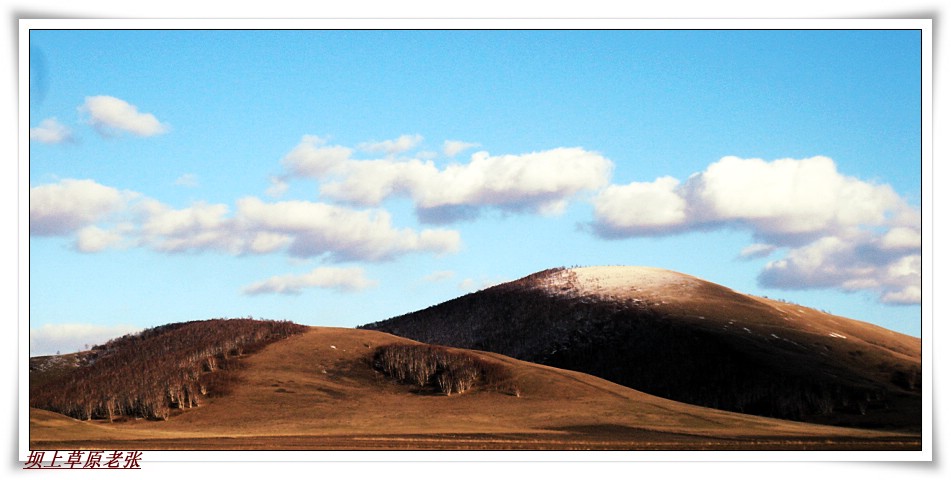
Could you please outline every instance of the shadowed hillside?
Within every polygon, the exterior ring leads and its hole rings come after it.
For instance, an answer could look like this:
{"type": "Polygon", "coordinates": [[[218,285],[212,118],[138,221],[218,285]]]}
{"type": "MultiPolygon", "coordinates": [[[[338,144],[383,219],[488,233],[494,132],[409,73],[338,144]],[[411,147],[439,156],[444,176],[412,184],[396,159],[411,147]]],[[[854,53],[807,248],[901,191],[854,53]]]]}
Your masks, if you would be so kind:
{"type": "Polygon", "coordinates": [[[258,321],[247,319],[217,319],[165,325],[115,339],[82,354],[69,355],[68,362],[54,362],[50,356],[32,361],[30,405],[83,420],[98,418],[113,420],[125,417],[137,417],[149,419],[167,419],[172,409],[195,408],[205,397],[226,394],[236,380],[235,370],[241,367],[240,358],[270,343],[305,331],[306,327],[285,321],[258,321]]]}
{"type": "Polygon", "coordinates": [[[921,341],[879,327],[792,304],[744,295],[703,280],[669,271],[637,267],[594,267],[548,270],[419,311],[361,327],[378,330],[429,343],[497,352],[524,360],[592,374],[635,389],[674,400],[738,412],[827,424],[910,431],[921,430],[921,341]]]}

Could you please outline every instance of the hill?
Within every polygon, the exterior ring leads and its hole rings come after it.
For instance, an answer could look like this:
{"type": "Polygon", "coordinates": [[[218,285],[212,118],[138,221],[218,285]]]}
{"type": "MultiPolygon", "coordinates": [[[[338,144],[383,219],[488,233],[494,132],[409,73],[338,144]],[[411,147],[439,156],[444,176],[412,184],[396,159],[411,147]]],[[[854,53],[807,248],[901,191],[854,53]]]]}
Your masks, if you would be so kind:
{"type": "Polygon", "coordinates": [[[904,431],[921,431],[921,340],[865,323],[794,304],[742,294],[725,287],[684,274],[649,267],[590,267],[571,269],[551,269],[477,292],[419,311],[361,327],[386,332],[428,343],[496,352],[519,359],[591,374],[647,393],[683,402],[737,412],[825,424],[904,431]]]}
{"type": "Polygon", "coordinates": [[[114,339],[89,351],[63,356],[31,358],[30,406],[60,413],[81,420],[96,418],[139,417],[150,419],[166,419],[172,410],[198,406],[203,399],[227,393],[235,379],[234,370],[243,366],[239,358],[267,344],[304,331],[307,327],[283,321],[257,321],[249,319],[215,319],[164,325],[114,339]]]}
{"type": "Polygon", "coordinates": [[[197,407],[173,410],[165,420],[147,420],[143,418],[76,420],[41,409],[31,409],[30,449],[101,449],[276,450],[483,449],[496,450],[519,449],[705,450],[712,449],[833,449],[920,450],[920,437],[775,420],[687,405],[641,393],[590,375],[524,362],[493,353],[448,348],[435,350],[500,366],[518,387],[517,395],[483,383],[451,396],[434,389],[400,381],[375,367],[374,358],[383,346],[431,347],[380,332],[341,328],[312,327],[245,355],[229,394],[206,399],[197,407]]]}

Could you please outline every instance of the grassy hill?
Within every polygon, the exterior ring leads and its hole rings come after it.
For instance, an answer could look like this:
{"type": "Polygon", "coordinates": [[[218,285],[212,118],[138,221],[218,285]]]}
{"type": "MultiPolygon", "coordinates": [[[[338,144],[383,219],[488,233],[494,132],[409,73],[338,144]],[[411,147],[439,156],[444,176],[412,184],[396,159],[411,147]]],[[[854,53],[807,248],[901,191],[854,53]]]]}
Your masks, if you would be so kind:
{"type": "Polygon", "coordinates": [[[921,431],[921,340],[865,323],[798,305],[746,295],[688,275],[646,267],[593,267],[574,269],[551,269],[418,311],[360,328],[382,331],[428,343],[490,351],[528,361],[588,373],[638,390],[678,401],[738,412],[825,424],[902,431],[921,431]]]}
{"type": "Polygon", "coordinates": [[[30,405],[83,420],[98,418],[114,419],[127,417],[165,420],[173,410],[198,406],[206,398],[227,394],[235,380],[235,371],[243,366],[241,357],[270,343],[304,331],[306,327],[288,322],[216,319],[165,325],[115,339],[88,352],[67,356],[41,358],[31,362],[30,405]]]}
{"type": "Polygon", "coordinates": [[[382,332],[340,328],[310,327],[303,332],[272,343],[245,357],[229,394],[208,399],[195,408],[173,409],[165,421],[141,419],[78,421],[40,409],[31,409],[30,440],[31,449],[255,449],[259,450],[504,449],[660,449],[921,449],[919,436],[782,421],[688,405],[642,393],[587,374],[520,361],[494,353],[445,349],[503,367],[520,389],[517,395],[479,384],[461,393],[447,394],[400,380],[374,367],[374,356],[381,346],[420,344],[382,332]]]}

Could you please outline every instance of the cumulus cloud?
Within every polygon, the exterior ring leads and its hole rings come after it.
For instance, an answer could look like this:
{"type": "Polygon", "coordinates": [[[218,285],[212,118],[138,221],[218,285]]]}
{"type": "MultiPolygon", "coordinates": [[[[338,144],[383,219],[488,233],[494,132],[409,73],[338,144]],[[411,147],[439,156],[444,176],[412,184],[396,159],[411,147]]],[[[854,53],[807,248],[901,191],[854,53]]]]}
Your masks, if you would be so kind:
{"type": "Polygon", "coordinates": [[[558,148],[550,150],[520,155],[491,156],[486,151],[473,154],[469,163],[462,165],[451,165],[436,175],[419,179],[412,193],[420,208],[467,205],[476,206],[493,206],[516,210],[544,210],[552,206],[561,206],[564,200],[584,190],[594,190],[607,184],[613,165],[610,161],[595,153],[578,148],[558,148]]]}
{"type": "Polygon", "coordinates": [[[239,199],[234,215],[224,204],[197,204],[181,209],[174,209],[153,201],[142,204],[141,242],[154,249],[167,252],[218,251],[236,255],[269,253],[282,250],[295,257],[304,258],[326,256],[333,261],[363,260],[376,261],[388,260],[400,255],[412,252],[452,253],[458,250],[461,241],[458,232],[449,230],[426,230],[398,229],[393,226],[389,214],[383,210],[356,210],[328,204],[302,201],[267,203],[255,197],[239,199]]]}
{"type": "Polygon", "coordinates": [[[391,196],[409,197],[414,201],[419,218],[426,222],[443,223],[477,215],[484,208],[491,207],[506,211],[556,214],[562,211],[569,200],[580,192],[596,190],[607,184],[614,164],[598,154],[578,148],[561,148],[518,155],[493,156],[486,152],[478,152],[472,155],[468,163],[455,163],[439,169],[432,161],[417,159],[380,159],[360,160],[352,158],[352,149],[339,146],[325,146],[318,137],[306,136],[282,161],[291,175],[315,178],[321,182],[320,192],[323,196],[359,205],[377,205],[391,196]]]}
{"type": "Polygon", "coordinates": [[[449,253],[457,251],[461,243],[458,232],[450,230],[425,229],[419,232],[408,229],[397,229],[393,227],[389,213],[384,210],[356,210],[328,204],[302,201],[291,201],[272,203],[265,203],[256,198],[250,197],[238,201],[237,224],[250,231],[284,235],[290,240],[288,250],[292,256],[310,257],[328,254],[333,260],[387,260],[405,252],[426,251],[437,253],[449,253]]]}
{"type": "Polygon", "coordinates": [[[118,230],[109,230],[103,229],[94,225],[90,225],[78,231],[76,237],[74,247],[77,251],[84,253],[96,253],[122,244],[124,239],[123,235],[118,230]]]}
{"type": "Polygon", "coordinates": [[[118,98],[105,95],[86,97],[84,104],[77,109],[88,117],[88,121],[100,134],[111,136],[121,132],[126,132],[143,137],[155,136],[167,132],[169,128],[166,124],[161,123],[153,114],[139,112],[136,106],[118,98]]]}
{"type": "Polygon", "coordinates": [[[141,328],[128,325],[105,326],[101,325],[71,323],[73,324],[46,324],[36,328],[30,328],[30,356],[52,355],[58,352],[65,354],[84,350],[95,345],[102,344],[109,340],[127,334],[139,332],[141,328]]]}
{"type": "Polygon", "coordinates": [[[881,243],[881,247],[888,250],[920,249],[921,245],[921,234],[920,229],[909,227],[900,226],[891,229],[882,236],[881,243]]]}
{"type": "Polygon", "coordinates": [[[840,174],[833,161],[825,157],[814,157],[801,160],[783,159],[769,162],[759,159],[742,159],[735,157],[725,157],[689,180],[685,194],[694,212],[694,221],[713,222],[736,222],[745,223],[764,236],[812,235],[843,230],[859,226],[884,225],[889,217],[906,205],[890,186],[867,182],[840,174]]]}
{"type": "Polygon", "coordinates": [[[30,140],[33,140],[48,144],[56,144],[69,142],[73,140],[72,133],[69,128],[62,124],[54,117],[45,119],[36,127],[30,128],[30,140]]]}
{"type": "Polygon", "coordinates": [[[320,288],[333,289],[341,291],[358,291],[376,285],[375,281],[367,280],[361,268],[343,268],[321,267],[304,274],[275,276],[263,281],[248,286],[243,289],[243,293],[247,295],[255,295],[271,293],[290,295],[300,295],[303,289],[310,288],[320,288]]]}
{"type": "Polygon", "coordinates": [[[921,302],[921,254],[913,250],[900,250],[883,248],[882,238],[869,234],[864,234],[859,238],[824,237],[801,247],[791,249],[784,258],[768,263],[760,274],[758,280],[763,286],[787,289],[834,288],[846,291],[866,290],[878,293],[880,302],[895,304],[912,304],[921,302]]]}
{"type": "Polygon", "coordinates": [[[102,220],[125,207],[128,200],[135,195],[128,192],[121,192],[115,188],[104,186],[92,180],[64,179],[57,183],[38,186],[30,188],[30,235],[43,236],[68,235],[79,229],[93,224],[102,220]]]}
{"type": "Polygon", "coordinates": [[[785,248],[784,258],[768,263],[759,277],[761,285],[779,288],[836,288],[848,291],[865,290],[877,292],[881,301],[887,303],[907,303],[920,301],[920,253],[921,239],[920,212],[897,194],[889,185],[869,182],[841,174],[830,158],[818,156],[804,159],[783,159],[771,161],[725,157],[681,183],[668,176],[649,182],[634,182],[628,185],[612,185],[602,190],[593,200],[595,220],[592,226],[595,233],[605,238],[671,234],[685,231],[721,228],[747,228],[759,242],[747,247],[739,254],[742,259],[760,258],[785,248]]]}
{"type": "Polygon", "coordinates": [[[888,291],[881,295],[880,300],[884,303],[898,305],[915,305],[921,303],[921,287],[918,285],[909,285],[903,289],[888,291]]]}
{"type": "Polygon", "coordinates": [[[478,143],[473,143],[454,140],[446,140],[443,144],[443,153],[448,157],[454,157],[463,151],[480,146],[478,143]]]}
{"type": "Polygon", "coordinates": [[[297,146],[283,158],[282,165],[288,170],[291,175],[297,176],[317,178],[343,173],[343,167],[349,163],[353,150],[342,146],[326,146],[324,139],[314,135],[305,135],[297,146]]]}
{"type": "Polygon", "coordinates": [[[417,146],[423,141],[423,136],[418,135],[402,135],[396,139],[392,140],[387,140],[379,142],[364,142],[357,147],[361,150],[369,152],[381,152],[389,155],[393,155],[411,150],[417,146]]]}
{"type": "Polygon", "coordinates": [[[217,250],[234,254],[241,253],[245,238],[236,235],[234,221],[226,216],[229,211],[228,206],[221,204],[208,204],[200,202],[186,208],[175,209],[155,200],[148,199],[136,207],[139,219],[139,228],[140,242],[156,250],[166,252],[175,252],[217,250]]]}
{"type": "Polygon", "coordinates": [[[801,237],[812,239],[831,233],[845,231],[857,227],[880,226],[905,213],[910,208],[889,185],[871,183],[840,174],[833,161],[825,157],[814,157],[800,160],[786,159],[770,161],[724,157],[701,173],[693,174],[683,185],[668,176],[651,183],[633,183],[628,186],[609,186],[594,199],[596,231],[606,237],[619,237],[656,233],[671,233],[690,229],[731,225],[744,226],[753,230],[758,236],[782,243],[801,237]]]}
{"type": "Polygon", "coordinates": [[[875,285],[860,285],[854,280],[859,279],[873,281],[870,276],[874,271],[874,266],[868,262],[856,257],[856,253],[852,243],[836,237],[825,237],[803,247],[794,249],[787,254],[785,258],[768,263],[760,277],[760,282],[767,286],[785,288],[799,288],[803,286],[820,287],[832,287],[845,284],[851,281],[853,286],[861,286],[870,287],[875,285]]]}
{"type": "Polygon", "coordinates": [[[668,176],[657,179],[653,182],[633,182],[627,185],[611,185],[600,192],[594,199],[595,215],[599,222],[597,226],[602,236],[611,237],[668,233],[680,229],[687,221],[686,201],[677,190],[680,181],[668,176]]]}
{"type": "Polygon", "coordinates": [[[64,180],[58,183],[31,188],[30,234],[40,236],[75,235],[74,249],[90,253],[120,246],[139,246],[170,253],[211,251],[237,255],[245,255],[283,252],[298,258],[326,257],[330,261],[364,260],[382,261],[413,252],[444,254],[457,252],[461,245],[459,231],[443,229],[424,229],[420,231],[393,226],[390,214],[383,209],[357,209],[317,202],[295,201],[268,203],[254,197],[238,199],[234,211],[227,205],[198,202],[184,208],[175,208],[133,192],[122,192],[89,180],[64,180]]]}

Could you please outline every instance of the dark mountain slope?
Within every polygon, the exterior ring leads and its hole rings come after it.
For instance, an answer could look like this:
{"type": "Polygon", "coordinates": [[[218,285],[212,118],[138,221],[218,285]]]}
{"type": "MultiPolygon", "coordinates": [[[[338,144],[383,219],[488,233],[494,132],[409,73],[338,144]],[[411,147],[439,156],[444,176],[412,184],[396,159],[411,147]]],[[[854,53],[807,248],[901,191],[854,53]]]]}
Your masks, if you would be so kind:
{"type": "Polygon", "coordinates": [[[870,324],[827,314],[805,307],[741,294],[719,285],[674,272],[642,267],[594,267],[548,270],[416,312],[362,327],[436,344],[496,352],[524,360],[592,374],[641,391],[684,402],[738,412],[818,423],[894,430],[921,431],[920,341],[870,324]]]}

